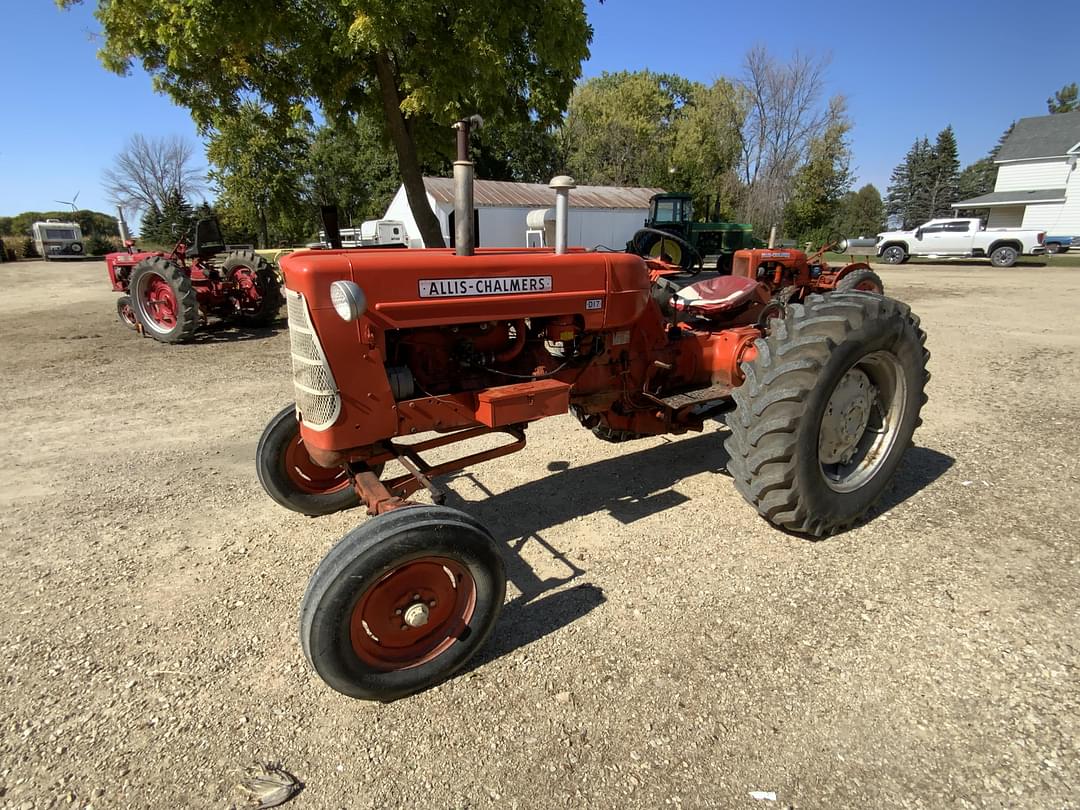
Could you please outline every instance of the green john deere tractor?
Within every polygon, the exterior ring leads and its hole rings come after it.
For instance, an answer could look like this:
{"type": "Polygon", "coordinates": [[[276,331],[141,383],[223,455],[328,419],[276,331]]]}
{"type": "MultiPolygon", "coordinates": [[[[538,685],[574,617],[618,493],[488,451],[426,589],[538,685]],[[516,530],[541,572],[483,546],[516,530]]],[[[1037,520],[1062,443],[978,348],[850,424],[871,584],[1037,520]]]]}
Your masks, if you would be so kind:
{"type": "Polygon", "coordinates": [[[627,245],[627,250],[643,257],[662,258],[692,274],[699,273],[707,257],[715,256],[719,273],[730,273],[733,255],[737,250],[764,246],[761,241],[754,238],[751,225],[716,221],[694,221],[691,195],[687,193],[662,193],[651,197],[649,214],[644,227],[638,231],[627,245]]]}

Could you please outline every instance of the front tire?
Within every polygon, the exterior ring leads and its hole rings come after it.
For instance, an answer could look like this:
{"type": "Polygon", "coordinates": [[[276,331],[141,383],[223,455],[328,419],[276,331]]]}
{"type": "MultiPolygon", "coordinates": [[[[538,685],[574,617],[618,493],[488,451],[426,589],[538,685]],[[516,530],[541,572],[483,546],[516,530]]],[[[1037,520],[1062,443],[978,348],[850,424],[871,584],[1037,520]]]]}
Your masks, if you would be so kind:
{"type": "Polygon", "coordinates": [[[138,322],[132,304],[131,297],[127,295],[122,295],[117,300],[117,314],[120,321],[123,325],[132,330],[138,329],[138,322]]]}
{"type": "Polygon", "coordinates": [[[256,468],[258,479],[264,490],[274,501],[292,511],[311,517],[328,515],[356,507],[361,503],[346,468],[328,469],[320,467],[313,462],[304,446],[294,405],[289,405],[273,417],[264,430],[256,449],[256,468]]]}
{"type": "Polygon", "coordinates": [[[345,536],[322,560],[310,581],[301,604],[300,631],[302,648],[309,663],[331,688],[350,697],[388,702],[434,686],[459,670],[484,643],[495,624],[505,596],[505,570],[495,541],[479,522],[457,509],[425,505],[403,507],[369,520],[345,536]]]}
{"type": "Polygon", "coordinates": [[[827,296],[811,295],[804,304],[791,304],[783,321],[774,321],[770,334],[754,343],[758,356],[742,365],[746,381],[732,393],[737,407],[728,424],[732,432],[725,445],[730,457],[728,468],[740,493],[775,527],[819,538],[849,528],[871,508],[890,482],[919,422],[927,383],[925,335],[907,305],[884,297],[858,292],[837,292],[827,296]]]}
{"type": "Polygon", "coordinates": [[[1016,263],[1019,254],[1015,248],[1010,246],[1002,246],[995,249],[991,254],[991,264],[996,267],[1006,268],[1011,267],[1016,263]]]}
{"type": "Polygon", "coordinates": [[[136,265],[132,272],[129,288],[134,313],[144,332],[160,342],[173,343],[185,342],[191,339],[199,323],[199,311],[197,297],[188,275],[177,265],[159,256],[155,256],[143,260],[136,265]]]}

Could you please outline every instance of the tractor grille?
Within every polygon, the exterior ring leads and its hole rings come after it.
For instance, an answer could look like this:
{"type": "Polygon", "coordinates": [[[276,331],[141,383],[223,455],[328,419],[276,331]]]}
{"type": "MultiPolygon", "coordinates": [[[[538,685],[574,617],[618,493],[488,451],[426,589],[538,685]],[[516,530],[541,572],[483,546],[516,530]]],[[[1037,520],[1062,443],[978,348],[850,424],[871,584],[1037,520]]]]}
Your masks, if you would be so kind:
{"type": "Polygon", "coordinates": [[[285,289],[287,304],[293,374],[297,410],[304,425],[312,430],[325,430],[335,422],[340,412],[341,403],[337,388],[311,320],[303,294],[285,289]]]}

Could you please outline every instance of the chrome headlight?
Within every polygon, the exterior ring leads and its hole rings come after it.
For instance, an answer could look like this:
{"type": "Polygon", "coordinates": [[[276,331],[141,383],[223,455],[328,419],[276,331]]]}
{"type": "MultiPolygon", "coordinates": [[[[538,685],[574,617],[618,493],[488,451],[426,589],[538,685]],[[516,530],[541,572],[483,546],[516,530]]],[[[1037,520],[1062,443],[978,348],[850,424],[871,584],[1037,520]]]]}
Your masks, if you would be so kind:
{"type": "Polygon", "coordinates": [[[366,297],[362,289],[353,281],[340,280],[332,283],[330,288],[332,305],[339,317],[348,322],[356,320],[366,309],[366,297]]]}

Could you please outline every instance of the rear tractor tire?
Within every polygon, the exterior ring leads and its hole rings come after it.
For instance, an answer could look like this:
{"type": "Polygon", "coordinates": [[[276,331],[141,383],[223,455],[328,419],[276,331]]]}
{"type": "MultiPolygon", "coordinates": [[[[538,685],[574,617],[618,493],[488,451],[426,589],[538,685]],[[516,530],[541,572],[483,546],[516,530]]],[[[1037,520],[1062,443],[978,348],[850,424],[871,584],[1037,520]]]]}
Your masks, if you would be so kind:
{"type": "Polygon", "coordinates": [[[837,292],[845,292],[855,290],[874,293],[884,296],[884,285],[880,277],[873,271],[869,269],[857,269],[842,277],[835,287],[837,292]]]}
{"type": "Polygon", "coordinates": [[[228,254],[222,264],[222,275],[226,281],[231,281],[236,285],[233,298],[236,308],[231,316],[235,321],[252,326],[266,326],[277,320],[284,300],[277,275],[270,264],[251,250],[237,250],[228,254]]]}
{"type": "Polygon", "coordinates": [[[328,515],[356,507],[360,501],[345,467],[330,469],[320,467],[312,461],[303,442],[294,405],[289,405],[272,418],[260,438],[256,452],[256,469],[259,481],[266,493],[278,504],[297,513],[313,517],[328,515]]]}
{"type": "Polygon", "coordinates": [[[323,681],[338,692],[354,698],[388,702],[434,686],[457,672],[484,643],[496,623],[505,595],[506,574],[496,543],[486,529],[468,514],[446,507],[418,505],[400,508],[368,520],[345,536],[322,560],[311,579],[301,603],[300,628],[301,645],[309,663],[323,681]]]}
{"type": "Polygon", "coordinates": [[[190,341],[199,323],[199,310],[197,298],[189,277],[180,267],[160,256],[154,256],[143,260],[134,267],[129,284],[131,304],[136,318],[143,328],[144,333],[161,342],[176,343],[190,341]]]}
{"type": "Polygon", "coordinates": [[[732,393],[737,409],[727,421],[732,433],[724,444],[730,456],[728,468],[740,493],[775,527],[818,538],[850,528],[868,511],[890,483],[918,424],[928,378],[925,334],[906,305],[888,298],[855,291],[809,296],[804,304],[791,304],[783,320],[773,320],[771,333],[755,342],[758,356],[742,365],[746,381],[732,393]]]}

